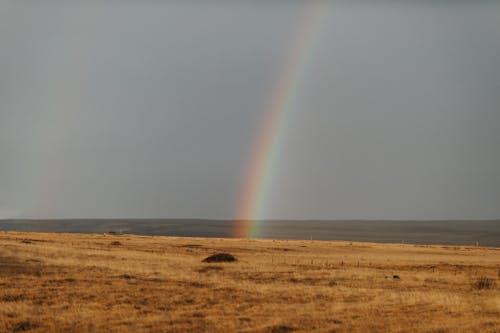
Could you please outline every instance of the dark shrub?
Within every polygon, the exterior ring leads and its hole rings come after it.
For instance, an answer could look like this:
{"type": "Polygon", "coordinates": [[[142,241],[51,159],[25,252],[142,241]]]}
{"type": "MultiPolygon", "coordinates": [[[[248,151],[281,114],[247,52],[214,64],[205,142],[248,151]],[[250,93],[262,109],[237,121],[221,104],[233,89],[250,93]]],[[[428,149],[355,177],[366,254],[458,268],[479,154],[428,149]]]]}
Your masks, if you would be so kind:
{"type": "Polygon", "coordinates": [[[218,253],[220,254],[215,254],[204,259],[202,262],[210,263],[217,262],[233,262],[237,260],[234,256],[228,253],[218,253]]]}
{"type": "Polygon", "coordinates": [[[295,331],[295,328],[287,326],[281,325],[279,326],[275,326],[271,328],[271,333],[286,333],[295,331]]]}

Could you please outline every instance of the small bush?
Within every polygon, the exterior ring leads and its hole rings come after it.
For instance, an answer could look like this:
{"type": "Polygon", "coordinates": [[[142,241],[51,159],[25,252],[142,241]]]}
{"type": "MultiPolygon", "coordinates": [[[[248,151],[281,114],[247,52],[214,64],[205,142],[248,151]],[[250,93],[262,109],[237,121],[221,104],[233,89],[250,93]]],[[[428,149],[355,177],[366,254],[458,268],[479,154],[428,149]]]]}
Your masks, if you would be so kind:
{"type": "Polygon", "coordinates": [[[218,253],[220,254],[215,254],[204,259],[203,262],[211,263],[214,262],[233,262],[237,260],[234,256],[228,253],[218,253]]]}
{"type": "Polygon", "coordinates": [[[495,281],[492,279],[485,277],[481,277],[474,281],[473,286],[476,289],[480,290],[484,290],[493,289],[495,286],[495,281]]]}

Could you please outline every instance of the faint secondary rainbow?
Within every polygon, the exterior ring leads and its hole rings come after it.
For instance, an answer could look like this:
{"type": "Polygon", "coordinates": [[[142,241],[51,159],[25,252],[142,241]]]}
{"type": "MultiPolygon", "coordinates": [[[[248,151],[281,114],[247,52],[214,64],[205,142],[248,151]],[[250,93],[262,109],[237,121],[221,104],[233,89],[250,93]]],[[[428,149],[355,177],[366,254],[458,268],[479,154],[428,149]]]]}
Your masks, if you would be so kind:
{"type": "MultiPolygon", "coordinates": [[[[71,139],[73,127],[77,125],[78,113],[84,113],[86,108],[84,92],[93,66],[91,56],[95,50],[98,34],[95,15],[90,21],[87,15],[76,10],[68,12],[72,19],[70,24],[66,26],[67,35],[72,37],[58,43],[59,48],[54,50],[58,55],[59,62],[56,67],[48,58],[49,68],[54,70],[43,80],[44,92],[42,103],[39,110],[38,117],[34,119],[31,130],[28,134],[32,136],[31,140],[27,140],[30,159],[29,174],[24,177],[24,184],[19,185],[24,189],[24,197],[32,198],[31,204],[37,216],[53,217],[47,207],[55,207],[57,203],[54,194],[61,180],[60,167],[57,162],[60,158],[54,158],[54,152],[60,152],[67,141],[71,139]]],[[[65,20],[65,16],[61,16],[60,20],[65,20]]]]}
{"type": "Polygon", "coordinates": [[[318,34],[322,15],[325,11],[321,1],[306,1],[306,6],[296,34],[294,36],[288,56],[268,100],[260,129],[252,150],[245,175],[236,218],[236,226],[234,232],[235,237],[249,238],[258,236],[261,221],[264,217],[264,210],[270,199],[271,187],[271,181],[277,161],[281,144],[286,127],[288,118],[299,90],[315,47],[315,38],[318,34]]]}

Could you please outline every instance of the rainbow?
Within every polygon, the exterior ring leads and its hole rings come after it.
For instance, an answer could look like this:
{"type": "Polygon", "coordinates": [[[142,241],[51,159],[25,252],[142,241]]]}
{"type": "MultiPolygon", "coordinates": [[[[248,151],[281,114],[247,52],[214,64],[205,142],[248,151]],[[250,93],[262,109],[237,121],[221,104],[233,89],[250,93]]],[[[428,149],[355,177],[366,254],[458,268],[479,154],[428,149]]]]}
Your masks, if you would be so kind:
{"type": "Polygon", "coordinates": [[[238,209],[235,220],[236,224],[232,235],[239,238],[250,238],[258,236],[260,225],[265,217],[264,211],[270,200],[271,186],[271,180],[274,175],[280,149],[286,127],[287,119],[293,108],[295,97],[300,89],[314,46],[317,34],[318,35],[321,17],[325,10],[320,1],[306,1],[306,7],[297,32],[294,37],[290,51],[267,103],[260,130],[254,144],[245,173],[238,209]]]}

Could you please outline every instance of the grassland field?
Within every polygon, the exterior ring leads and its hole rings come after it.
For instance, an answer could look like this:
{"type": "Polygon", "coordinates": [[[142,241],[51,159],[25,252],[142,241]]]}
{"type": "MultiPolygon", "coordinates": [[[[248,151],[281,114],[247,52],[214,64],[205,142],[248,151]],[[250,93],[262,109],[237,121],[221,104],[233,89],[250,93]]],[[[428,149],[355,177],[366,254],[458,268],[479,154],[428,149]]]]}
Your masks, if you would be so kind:
{"type": "Polygon", "coordinates": [[[0,332],[267,332],[274,333],[297,332],[483,332],[487,333],[500,332],[500,248],[466,247],[395,244],[355,243],[340,241],[301,241],[171,237],[125,235],[0,232],[0,332]],[[225,263],[203,263],[203,259],[215,253],[231,253],[238,261],[225,263]]]}

